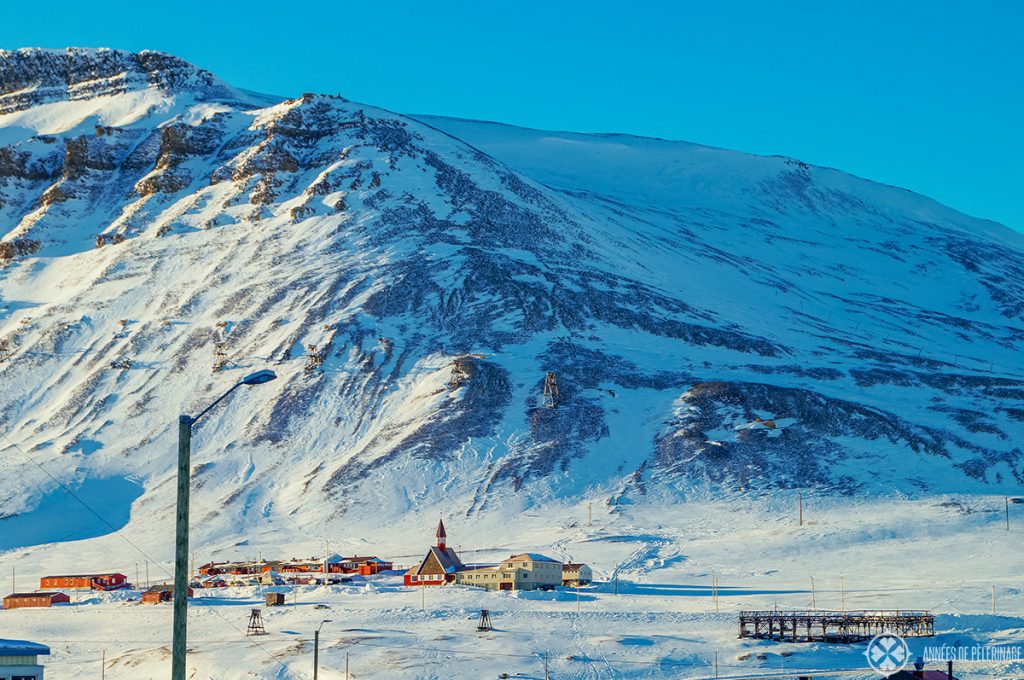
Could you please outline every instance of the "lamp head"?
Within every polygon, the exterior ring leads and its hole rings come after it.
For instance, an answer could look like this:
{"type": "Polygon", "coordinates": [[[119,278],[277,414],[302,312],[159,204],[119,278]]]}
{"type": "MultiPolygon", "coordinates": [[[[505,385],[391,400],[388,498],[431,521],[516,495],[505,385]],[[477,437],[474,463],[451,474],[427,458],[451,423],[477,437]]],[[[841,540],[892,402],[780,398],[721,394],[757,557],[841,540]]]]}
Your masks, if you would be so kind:
{"type": "Polygon", "coordinates": [[[241,384],[249,385],[250,386],[263,384],[277,378],[276,374],[273,371],[264,369],[246,376],[241,380],[241,384]]]}

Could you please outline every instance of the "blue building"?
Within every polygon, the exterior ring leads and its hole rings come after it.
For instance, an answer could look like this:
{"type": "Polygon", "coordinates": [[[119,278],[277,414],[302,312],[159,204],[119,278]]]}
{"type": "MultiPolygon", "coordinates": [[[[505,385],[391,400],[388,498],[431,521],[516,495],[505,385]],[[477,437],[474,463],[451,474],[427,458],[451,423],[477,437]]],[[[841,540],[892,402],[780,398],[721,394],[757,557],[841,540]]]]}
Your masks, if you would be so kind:
{"type": "Polygon", "coordinates": [[[0,639],[0,680],[42,680],[44,671],[43,666],[37,663],[39,655],[50,655],[50,648],[41,644],[20,640],[0,639]]]}

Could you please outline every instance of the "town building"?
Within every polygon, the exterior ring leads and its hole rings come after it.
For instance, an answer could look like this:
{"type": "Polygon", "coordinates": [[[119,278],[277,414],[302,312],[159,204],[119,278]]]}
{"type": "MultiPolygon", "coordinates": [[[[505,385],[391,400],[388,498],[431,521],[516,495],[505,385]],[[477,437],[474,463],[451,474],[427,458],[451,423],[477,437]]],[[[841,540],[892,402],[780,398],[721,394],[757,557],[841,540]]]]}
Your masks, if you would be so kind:
{"type": "MultiPolygon", "coordinates": [[[[151,587],[142,594],[142,602],[148,604],[158,604],[162,602],[169,602],[173,600],[173,596],[174,588],[173,584],[159,584],[151,587]]],[[[190,586],[187,590],[187,597],[192,598],[194,594],[193,590],[190,586]]]]}
{"type": "Polygon", "coordinates": [[[520,590],[553,589],[562,584],[563,568],[562,563],[549,557],[533,553],[520,553],[509,557],[498,566],[459,570],[456,576],[456,582],[463,585],[482,587],[491,590],[520,590]]]}
{"type": "Polygon", "coordinates": [[[583,563],[566,563],[562,565],[562,585],[569,587],[577,587],[589,585],[592,581],[593,577],[591,568],[587,565],[583,563]]]}
{"type": "Polygon", "coordinates": [[[947,670],[925,670],[923,661],[920,658],[913,669],[903,669],[887,677],[891,680],[958,680],[953,674],[953,661],[947,661],[947,670]]]}
{"type": "Polygon", "coordinates": [[[393,563],[382,559],[376,556],[354,556],[352,557],[345,557],[340,561],[339,566],[341,573],[351,574],[368,575],[375,575],[381,572],[393,569],[393,563]]]}
{"type": "Polygon", "coordinates": [[[5,609],[11,609],[33,607],[49,607],[59,604],[70,604],[70,597],[66,594],[58,592],[36,592],[34,593],[18,593],[12,594],[4,598],[3,603],[5,609]]]}
{"type": "Polygon", "coordinates": [[[60,588],[65,589],[82,589],[108,591],[129,587],[128,580],[124,574],[116,573],[103,573],[101,574],[86,574],[45,576],[40,579],[40,589],[60,588]]]}
{"type": "Polygon", "coordinates": [[[38,656],[50,655],[49,647],[36,643],[22,640],[0,639],[0,680],[44,680],[44,667],[38,663],[38,656]]]}
{"type": "Polygon", "coordinates": [[[454,550],[446,546],[446,531],[442,521],[439,522],[436,534],[437,542],[435,546],[431,546],[425,556],[417,566],[409,569],[404,576],[404,583],[408,586],[430,586],[443,585],[456,582],[456,573],[466,568],[454,550]]]}

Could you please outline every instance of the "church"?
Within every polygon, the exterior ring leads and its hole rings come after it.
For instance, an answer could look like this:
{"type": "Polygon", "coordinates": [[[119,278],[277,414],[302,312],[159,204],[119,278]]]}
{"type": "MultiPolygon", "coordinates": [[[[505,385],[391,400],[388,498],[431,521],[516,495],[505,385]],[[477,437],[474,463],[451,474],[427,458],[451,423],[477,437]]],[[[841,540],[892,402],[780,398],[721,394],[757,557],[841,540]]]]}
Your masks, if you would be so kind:
{"type": "Polygon", "coordinates": [[[466,569],[455,550],[446,546],[446,533],[443,520],[439,520],[436,534],[437,542],[435,546],[431,546],[425,556],[417,566],[410,569],[404,574],[404,584],[408,586],[436,586],[456,582],[456,572],[466,569]]]}

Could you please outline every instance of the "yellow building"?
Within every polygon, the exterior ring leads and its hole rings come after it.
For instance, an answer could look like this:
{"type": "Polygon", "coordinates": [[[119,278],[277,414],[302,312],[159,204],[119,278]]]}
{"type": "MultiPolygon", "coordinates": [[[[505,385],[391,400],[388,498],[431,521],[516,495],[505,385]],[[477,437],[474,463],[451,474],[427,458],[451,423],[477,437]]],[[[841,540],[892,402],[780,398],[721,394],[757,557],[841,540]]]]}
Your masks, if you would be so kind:
{"type": "Polygon", "coordinates": [[[519,590],[552,589],[562,584],[563,571],[561,562],[542,555],[531,553],[522,553],[508,557],[499,566],[460,570],[456,575],[456,583],[464,585],[475,586],[493,590],[519,590]]]}
{"type": "Polygon", "coordinates": [[[581,563],[567,563],[562,566],[562,585],[569,587],[576,587],[588,585],[592,582],[593,577],[591,568],[585,564],[581,563]]]}

